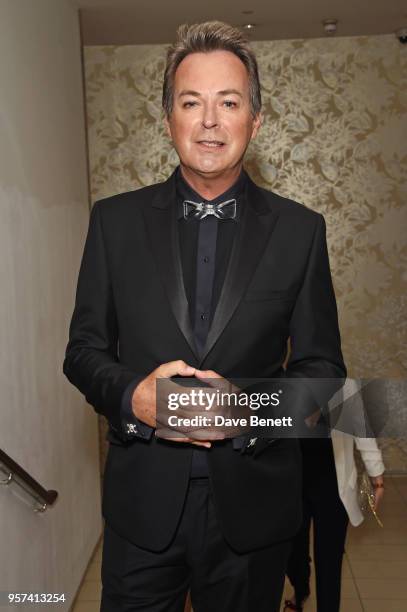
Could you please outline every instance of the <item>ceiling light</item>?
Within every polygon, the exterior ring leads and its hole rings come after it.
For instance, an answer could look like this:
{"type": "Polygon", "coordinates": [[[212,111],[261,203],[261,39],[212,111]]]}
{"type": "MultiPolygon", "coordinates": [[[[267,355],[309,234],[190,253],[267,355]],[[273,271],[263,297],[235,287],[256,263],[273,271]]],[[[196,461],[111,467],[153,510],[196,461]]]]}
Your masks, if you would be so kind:
{"type": "Polygon", "coordinates": [[[327,35],[333,35],[335,34],[337,30],[338,20],[334,18],[329,18],[324,20],[322,22],[325,32],[327,35]]]}

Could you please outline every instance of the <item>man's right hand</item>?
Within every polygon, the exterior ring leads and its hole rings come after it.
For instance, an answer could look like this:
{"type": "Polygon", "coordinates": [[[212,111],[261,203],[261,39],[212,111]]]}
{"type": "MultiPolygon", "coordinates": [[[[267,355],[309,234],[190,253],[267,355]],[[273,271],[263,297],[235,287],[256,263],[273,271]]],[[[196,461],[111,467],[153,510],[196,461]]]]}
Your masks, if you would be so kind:
{"type": "MultiPolygon", "coordinates": [[[[156,407],[157,403],[156,390],[156,382],[157,378],[169,378],[173,376],[194,376],[196,369],[188,365],[183,360],[177,360],[160,365],[154,370],[144,379],[137,385],[132,397],[132,409],[135,416],[141,421],[154,428],[157,426],[156,417],[156,407]]],[[[175,442],[189,443],[210,448],[211,444],[209,441],[192,439],[187,437],[176,437],[174,438],[167,438],[175,442]]]]}

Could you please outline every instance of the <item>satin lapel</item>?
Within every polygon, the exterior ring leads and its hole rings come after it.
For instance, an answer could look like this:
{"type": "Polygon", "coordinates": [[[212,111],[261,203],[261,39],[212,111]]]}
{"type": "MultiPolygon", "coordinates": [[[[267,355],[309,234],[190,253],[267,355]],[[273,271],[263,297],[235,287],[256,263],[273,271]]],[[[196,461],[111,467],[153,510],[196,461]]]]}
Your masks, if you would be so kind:
{"type": "Polygon", "coordinates": [[[145,214],[145,217],[153,251],[155,257],[161,280],[165,288],[173,314],[181,331],[186,339],[197,359],[199,360],[189,315],[188,304],[183,279],[181,258],[180,254],[177,221],[173,207],[176,201],[176,194],[175,171],[160,188],[152,201],[152,205],[145,214]]]}
{"type": "Polygon", "coordinates": [[[234,313],[252,277],[278,219],[278,212],[272,209],[261,191],[249,178],[243,202],[243,213],[233,245],[224,282],[208,336],[207,341],[200,359],[199,369],[218,339],[234,313]]]}

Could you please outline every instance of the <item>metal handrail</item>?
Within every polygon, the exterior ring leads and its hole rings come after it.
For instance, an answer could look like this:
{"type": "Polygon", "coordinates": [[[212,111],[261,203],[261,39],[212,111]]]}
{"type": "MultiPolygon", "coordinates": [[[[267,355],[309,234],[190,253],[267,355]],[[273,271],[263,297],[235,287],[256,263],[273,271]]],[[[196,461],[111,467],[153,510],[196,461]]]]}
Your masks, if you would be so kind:
{"type": "Polygon", "coordinates": [[[34,507],[34,512],[45,512],[48,507],[54,505],[59,493],[55,490],[47,490],[5,452],[0,449],[0,470],[7,475],[5,479],[0,480],[0,485],[9,485],[14,482],[30,495],[35,500],[36,504],[34,507]]]}

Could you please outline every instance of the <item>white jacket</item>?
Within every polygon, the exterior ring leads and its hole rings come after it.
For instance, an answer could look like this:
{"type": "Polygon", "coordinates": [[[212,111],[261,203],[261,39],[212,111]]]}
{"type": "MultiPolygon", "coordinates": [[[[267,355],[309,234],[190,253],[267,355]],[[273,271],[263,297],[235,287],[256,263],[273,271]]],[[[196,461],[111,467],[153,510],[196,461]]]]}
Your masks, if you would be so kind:
{"type": "MultiPolygon", "coordinates": [[[[357,477],[357,470],[354,455],[354,446],[358,449],[367,472],[370,477],[375,477],[383,474],[385,467],[383,463],[381,451],[378,446],[375,438],[356,437],[350,433],[345,433],[339,429],[331,430],[331,434],[337,478],[339,495],[344,505],[352,525],[357,526],[365,519],[358,504],[357,477]]],[[[355,379],[347,379],[345,385],[341,391],[342,401],[354,395],[361,402],[360,385],[355,379]]],[[[333,397],[333,405],[337,404],[338,398],[333,397]]],[[[355,411],[355,401],[352,406],[352,411],[355,411]]],[[[353,415],[357,419],[358,415],[353,415]]]]}

